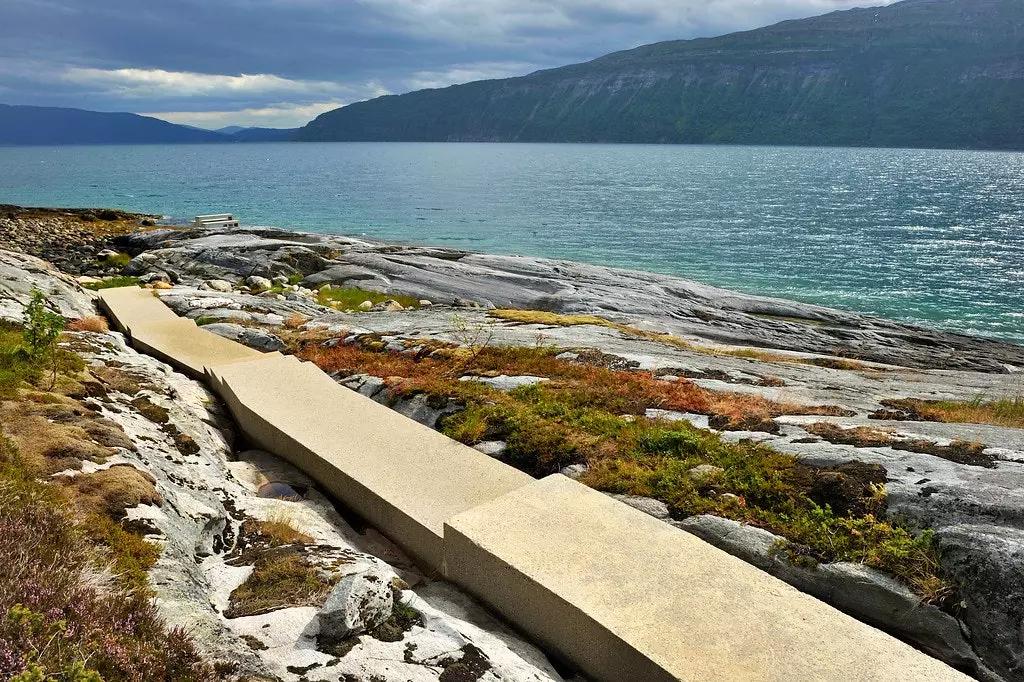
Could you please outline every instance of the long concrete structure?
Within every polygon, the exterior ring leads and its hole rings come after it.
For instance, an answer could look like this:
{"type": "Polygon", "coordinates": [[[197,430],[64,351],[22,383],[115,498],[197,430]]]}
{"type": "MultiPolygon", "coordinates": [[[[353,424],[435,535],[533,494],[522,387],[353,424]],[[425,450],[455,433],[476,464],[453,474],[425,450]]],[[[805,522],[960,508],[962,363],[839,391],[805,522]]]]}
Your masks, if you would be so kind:
{"type": "Polygon", "coordinates": [[[540,642],[599,682],[659,682],[673,680],[909,680],[960,681],[967,677],[903,643],[848,616],[688,534],[557,474],[539,481],[340,386],[315,366],[277,353],[262,354],[217,336],[173,315],[152,293],[133,288],[100,291],[100,304],[139,349],[151,353],[191,375],[204,378],[228,406],[246,437],[304,470],[324,488],[424,563],[473,593],[540,642]]]}
{"type": "Polygon", "coordinates": [[[230,407],[243,431],[264,449],[277,453],[309,474],[336,497],[432,568],[441,568],[443,532],[445,520],[533,482],[530,476],[450,439],[355,392],[343,388],[315,366],[288,356],[211,368],[212,385],[230,407]]]}

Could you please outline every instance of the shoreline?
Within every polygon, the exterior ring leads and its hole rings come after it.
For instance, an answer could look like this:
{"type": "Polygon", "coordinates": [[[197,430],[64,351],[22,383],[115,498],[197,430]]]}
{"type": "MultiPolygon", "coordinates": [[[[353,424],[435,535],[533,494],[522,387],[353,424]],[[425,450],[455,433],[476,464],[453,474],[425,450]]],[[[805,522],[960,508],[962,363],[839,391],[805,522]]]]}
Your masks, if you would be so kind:
{"type": "MultiPolygon", "coordinates": [[[[368,288],[375,291],[442,300],[449,297],[493,308],[508,307],[559,313],[604,315],[614,322],[649,324],[651,331],[728,345],[834,356],[852,360],[940,369],[971,369],[1015,373],[1024,370],[1024,344],[942,330],[848,310],[782,298],[743,293],[668,274],[604,266],[569,260],[495,254],[398,240],[328,234],[274,227],[247,227],[200,231],[162,216],[107,209],[25,208],[0,204],[0,248],[12,246],[51,261],[72,275],[144,275],[138,264],[117,268],[95,268],[95,254],[112,247],[127,249],[132,257],[165,241],[174,242],[176,267],[186,266],[186,275],[218,277],[233,272],[217,263],[190,263],[191,240],[214,251],[255,250],[272,263],[278,250],[288,245],[309,249],[317,261],[298,268],[283,262],[281,268],[318,286],[327,283],[368,288]],[[909,353],[909,357],[895,349],[871,348],[871,335],[880,333],[909,353]],[[334,261],[316,253],[349,250],[352,257],[334,261]],[[801,332],[820,337],[815,344],[800,338],[801,332]],[[964,364],[956,356],[965,352],[973,357],[964,364]],[[341,265],[342,270],[331,275],[330,268],[341,265]],[[937,357],[948,350],[948,362],[937,357]],[[985,363],[986,351],[994,357],[985,363]]],[[[234,268],[236,277],[270,270],[256,262],[249,270],[234,268]]]]}

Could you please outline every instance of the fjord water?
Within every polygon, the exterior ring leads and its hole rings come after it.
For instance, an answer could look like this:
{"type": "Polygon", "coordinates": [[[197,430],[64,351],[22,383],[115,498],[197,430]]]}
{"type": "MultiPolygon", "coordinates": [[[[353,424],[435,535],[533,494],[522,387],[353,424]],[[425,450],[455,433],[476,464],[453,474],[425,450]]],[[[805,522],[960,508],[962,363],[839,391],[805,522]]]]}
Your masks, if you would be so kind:
{"type": "Polygon", "coordinates": [[[925,325],[1024,343],[1024,153],[871,149],[615,145],[415,144],[385,143],[283,144],[0,148],[0,204],[107,207],[165,214],[183,221],[201,213],[231,211],[247,225],[269,225],[319,232],[360,235],[492,252],[553,257],[674,274],[733,289],[839,307],[925,325]]]}

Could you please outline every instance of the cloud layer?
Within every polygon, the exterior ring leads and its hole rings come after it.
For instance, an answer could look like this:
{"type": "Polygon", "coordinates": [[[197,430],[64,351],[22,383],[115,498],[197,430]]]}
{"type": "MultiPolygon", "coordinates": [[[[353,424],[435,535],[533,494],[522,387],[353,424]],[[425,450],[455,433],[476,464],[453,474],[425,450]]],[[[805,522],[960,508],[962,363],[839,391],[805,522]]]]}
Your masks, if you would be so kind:
{"type": "Polygon", "coordinates": [[[242,125],[295,126],[325,110],[380,94],[514,75],[594,58],[606,53],[656,41],[714,35],[865,4],[856,0],[472,0],[164,0],[139,4],[136,0],[1,0],[0,5],[0,102],[158,113],[160,117],[201,126],[242,125]]]}

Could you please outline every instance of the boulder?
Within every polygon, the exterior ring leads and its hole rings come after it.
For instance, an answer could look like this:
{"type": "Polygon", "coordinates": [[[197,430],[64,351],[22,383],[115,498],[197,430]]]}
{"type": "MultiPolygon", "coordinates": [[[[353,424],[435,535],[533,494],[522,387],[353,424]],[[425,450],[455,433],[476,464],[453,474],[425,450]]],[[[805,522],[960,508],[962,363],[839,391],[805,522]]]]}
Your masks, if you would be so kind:
{"type": "Polygon", "coordinates": [[[202,327],[207,331],[229,339],[263,352],[279,351],[284,349],[284,343],[275,335],[264,330],[248,328],[237,324],[225,323],[214,323],[202,327]]]}
{"type": "Polygon", "coordinates": [[[332,589],[318,615],[319,623],[319,643],[324,644],[334,644],[363,633],[378,626],[390,617],[393,607],[393,593],[391,585],[391,576],[376,567],[371,567],[361,572],[345,576],[332,589]]]}
{"type": "Polygon", "coordinates": [[[977,524],[946,527],[938,532],[937,539],[943,565],[951,578],[958,583],[962,599],[960,617],[970,629],[972,641],[976,649],[987,652],[986,662],[1007,679],[1019,679],[1024,666],[1024,530],[977,524]]]}
{"type": "Polygon", "coordinates": [[[980,679],[994,682],[1004,679],[984,665],[964,637],[957,619],[933,605],[926,603],[906,586],[888,575],[864,565],[842,562],[806,567],[789,562],[782,551],[788,543],[785,539],[766,530],[711,515],[698,515],[672,524],[753,565],[857,618],[898,636],[957,668],[970,671],[980,679]]]}
{"type": "Polygon", "coordinates": [[[138,277],[140,283],[147,284],[157,282],[162,282],[171,283],[171,278],[167,273],[159,270],[154,270],[138,277]]]}

